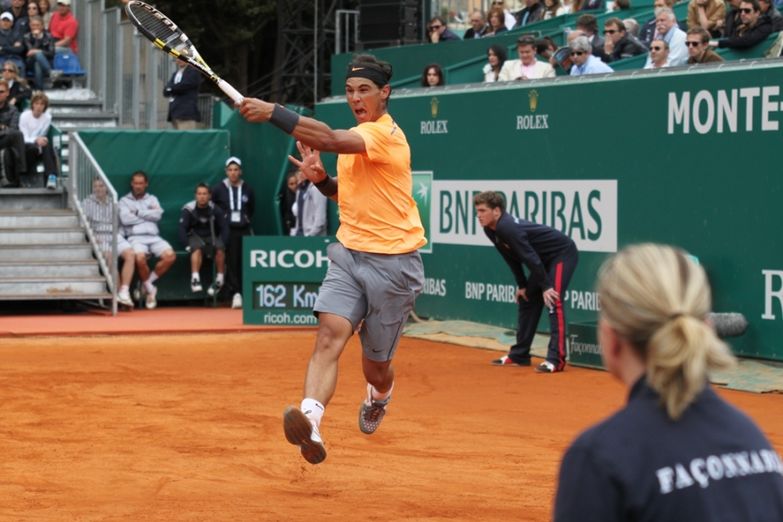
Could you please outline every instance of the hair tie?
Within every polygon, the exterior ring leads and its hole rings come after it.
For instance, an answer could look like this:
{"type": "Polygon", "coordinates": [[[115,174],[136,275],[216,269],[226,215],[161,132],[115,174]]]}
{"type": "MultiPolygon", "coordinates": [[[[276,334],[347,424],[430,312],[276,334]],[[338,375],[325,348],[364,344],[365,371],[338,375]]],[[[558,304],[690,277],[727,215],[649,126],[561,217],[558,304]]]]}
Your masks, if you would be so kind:
{"type": "Polygon", "coordinates": [[[673,321],[679,318],[680,317],[687,315],[686,313],[682,312],[676,312],[670,315],[669,315],[668,319],[669,321],[673,321]]]}

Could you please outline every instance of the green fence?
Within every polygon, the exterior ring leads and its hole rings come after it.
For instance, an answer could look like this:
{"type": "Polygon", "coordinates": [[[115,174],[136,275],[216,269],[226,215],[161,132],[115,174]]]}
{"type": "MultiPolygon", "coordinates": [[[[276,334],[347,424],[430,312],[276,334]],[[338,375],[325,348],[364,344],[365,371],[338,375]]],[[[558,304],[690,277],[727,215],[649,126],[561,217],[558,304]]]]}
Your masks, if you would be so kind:
{"type": "MultiPolygon", "coordinates": [[[[491,189],[506,192],[513,213],[561,229],[575,239],[581,251],[579,265],[565,300],[569,323],[595,321],[598,305],[594,289],[595,273],[607,254],[628,243],[650,241],[673,243],[698,256],[708,272],[714,291],[714,311],[743,313],[751,324],[746,335],[731,341],[737,354],[783,360],[783,245],[776,228],[783,219],[783,185],[780,181],[776,151],[780,148],[783,70],[778,60],[749,65],[674,71],[666,75],[638,73],[529,84],[484,85],[434,94],[421,90],[393,94],[391,112],[407,136],[412,148],[412,168],[416,172],[415,193],[428,226],[429,252],[424,255],[427,283],[417,303],[418,314],[440,319],[461,319],[514,327],[513,278],[478,226],[471,203],[473,192],[491,189]]],[[[317,116],[338,129],[356,124],[343,99],[334,98],[317,105],[317,116]]],[[[334,155],[323,155],[327,169],[334,173],[334,155]]]]}

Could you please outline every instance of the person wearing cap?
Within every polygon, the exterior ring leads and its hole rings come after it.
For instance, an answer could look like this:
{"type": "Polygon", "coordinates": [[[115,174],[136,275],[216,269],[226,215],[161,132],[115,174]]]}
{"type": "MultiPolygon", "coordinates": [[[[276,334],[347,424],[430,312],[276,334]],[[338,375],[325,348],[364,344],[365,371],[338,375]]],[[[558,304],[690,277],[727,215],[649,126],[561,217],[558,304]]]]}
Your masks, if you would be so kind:
{"type": "Polygon", "coordinates": [[[24,61],[23,57],[24,51],[23,39],[22,35],[15,30],[13,26],[14,16],[7,11],[0,14],[0,64],[10,60],[14,62],[20,70],[24,70],[24,61]]]}
{"type": "Polygon", "coordinates": [[[392,360],[404,325],[424,282],[423,265],[418,251],[426,242],[418,208],[412,194],[410,149],[404,132],[387,111],[391,89],[392,66],[369,55],[358,55],[348,65],[345,84],[346,98],[357,124],[349,130],[334,130],[324,123],[257,98],[245,98],[240,106],[241,114],[250,122],[269,122],[296,138],[301,159],[289,158],[321,192],[338,203],[340,218],[337,241],[328,246],[329,267],[314,307],[319,325],[314,349],[305,375],[304,396],[299,408],[289,406],[284,413],[284,432],[287,440],[298,447],[304,459],[315,465],[327,457],[319,429],[324,409],[335,392],[339,359],[349,339],[358,330],[362,347],[362,366],[367,385],[359,410],[358,428],[365,434],[375,433],[385,415],[392,393],[395,375],[392,360]],[[329,176],[320,160],[320,151],[337,153],[337,177],[329,176]]]}
{"type": "Polygon", "coordinates": [[[167,119],[176,130],[193,130],[197,128],[198,123],[201,119],[198,107],[198,92],[203,79],[201,74],[182,60],[176,60],[177,68],[164,88],[163,95],[169,97],[169,107],[167,119]]]}
{"type": "Polygon", "coordinates": [[[255,205],[255,197],[253,189],[242,179],[242,161],[237,156],[230,156],[225,163],[225,170],[226,178],[212,187],[212,201],[222,211],[224,219],[229,223],[229,233],[226,253],[227,259],[227,267],[225,291],[227,295],[232,295],[232,308],[242,308],[242,241],[244,236],[252,235],[252,221],[255,205]]]}
{"type": "Polygon", "coordinates": [[[71,12],[71,0],[57,0],[57,10],[52,16],[49,27],[49,31],[55,40],[55,53],[62,53],[70,51],[78,55],[78,47],[77,38],[79,26],[78,22],[71,12]]]}

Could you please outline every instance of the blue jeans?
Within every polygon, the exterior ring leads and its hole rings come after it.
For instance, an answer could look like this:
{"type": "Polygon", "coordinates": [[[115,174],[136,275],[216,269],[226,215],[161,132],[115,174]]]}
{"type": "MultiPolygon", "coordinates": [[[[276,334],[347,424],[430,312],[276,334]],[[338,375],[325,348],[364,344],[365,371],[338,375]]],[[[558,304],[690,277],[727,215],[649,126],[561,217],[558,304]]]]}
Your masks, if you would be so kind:
{"type": "Polygon", "coordinates": [[[51,65],[49,61],[41,51],[27,58],[27,63],[28,69],[32,69],[34,73],[34,81],[37,89],[43,89],[44,78],[49,76],[51,71],[51,65]]]}

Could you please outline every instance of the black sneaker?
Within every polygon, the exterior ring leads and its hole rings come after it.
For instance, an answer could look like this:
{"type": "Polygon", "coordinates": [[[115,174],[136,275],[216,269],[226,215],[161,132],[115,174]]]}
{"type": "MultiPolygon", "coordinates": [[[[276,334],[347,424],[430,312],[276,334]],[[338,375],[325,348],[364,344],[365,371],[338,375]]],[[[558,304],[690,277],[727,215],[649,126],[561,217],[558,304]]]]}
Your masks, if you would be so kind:
{"type": "Polygon", "coordinates": [[[384,400],[376,400],[372,398],[370,385],[368,385],[367,397],[360,406],[359,417],[358,421],[360,430],[366,434],[371,434],[375,432],[379,426],[386,412],[386,407],[390,400],[391,396],[384,400]]]}
{"type": "Polygon", "coordinates": [[[492,360],[491,363],[492,365],[501,366],[531,366],[531,359],[525,359],[521,362],[516,362],[511,359],[507,354],[497,359],[492,360]]]}

